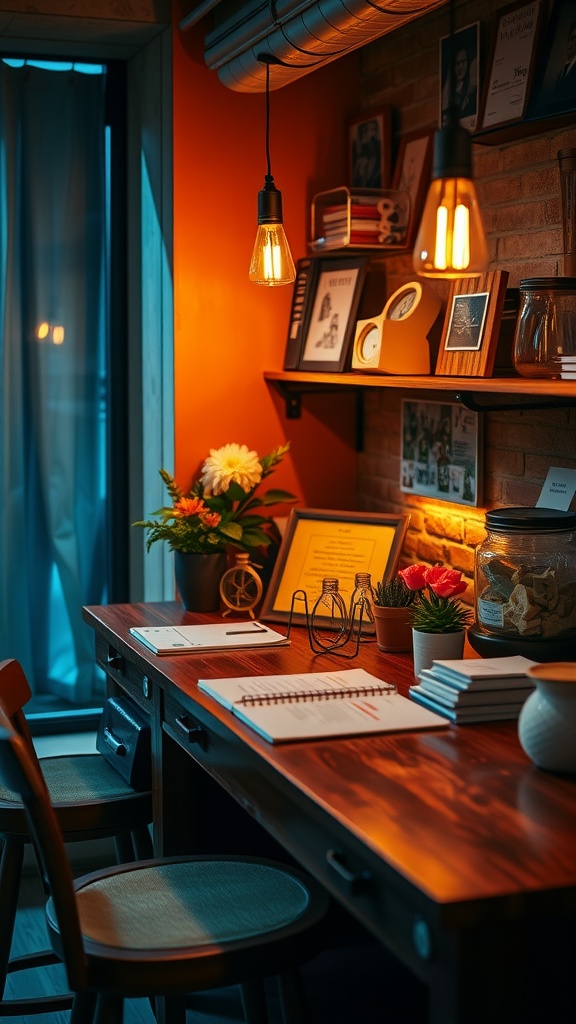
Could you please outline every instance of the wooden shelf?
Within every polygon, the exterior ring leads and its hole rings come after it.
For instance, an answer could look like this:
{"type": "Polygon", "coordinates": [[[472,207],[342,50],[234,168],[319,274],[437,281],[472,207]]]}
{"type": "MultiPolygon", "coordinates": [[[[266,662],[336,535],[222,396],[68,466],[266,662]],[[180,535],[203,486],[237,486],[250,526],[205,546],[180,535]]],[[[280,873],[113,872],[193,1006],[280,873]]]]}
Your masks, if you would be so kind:
{"type": "Polygon", "coordinates": [[[264,379],[284,397],[286,405],[286,417],[290,419],[300,418],[302,393],[346,391],[361,395],[368,388],[389,388],[449,393],[451,400],[460,402],[473,411],[507,411],[519,409],[555,408],[576,406],[576,381],[566,381],[512,377],[477,378],[430,376],[408,376],[352,373],[333,373],[286,371],[264,371],[264,379]],[[494,401],[476,398],[475,395],[500,396],[494,401]]]}
{"type": "Polygon", "coordinates": [[[556,400],[559,407],[564,399],[576,398],[576,381],[566,381],[512,376],[506,377],[479,378],[428,376],[411,376],[353,373],[330,373],[290,371],[264,371],[264,379],[273,385],[286,386],[296,391],[299,387],[302,391],[317,389],[348,388],[387,388],[497,394],[522,397],[528,395],[550,397],[556,400]]]}

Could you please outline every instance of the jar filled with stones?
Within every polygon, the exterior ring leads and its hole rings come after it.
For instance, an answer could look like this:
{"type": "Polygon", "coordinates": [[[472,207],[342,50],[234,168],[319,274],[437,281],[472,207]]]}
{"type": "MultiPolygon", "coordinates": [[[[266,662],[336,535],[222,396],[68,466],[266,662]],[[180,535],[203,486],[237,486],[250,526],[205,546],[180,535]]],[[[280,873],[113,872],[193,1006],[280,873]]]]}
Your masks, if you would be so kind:
{"type": "Polygon", "coordinates": [[[537,661],[552,661],[576,651],[576,512],[538,508],[502,508],[486,512],[487,536],[475,553],[475,598],[476,620],[469,633],[470,644],[483,656],[522,654],[537,661]]]}

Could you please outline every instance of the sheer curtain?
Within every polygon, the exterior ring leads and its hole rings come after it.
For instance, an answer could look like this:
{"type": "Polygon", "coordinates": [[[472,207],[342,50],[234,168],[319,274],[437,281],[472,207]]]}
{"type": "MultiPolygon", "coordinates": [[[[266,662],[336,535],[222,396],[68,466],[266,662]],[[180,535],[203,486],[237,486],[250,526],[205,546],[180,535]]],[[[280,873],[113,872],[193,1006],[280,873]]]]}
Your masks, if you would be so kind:
{"type": "Polygon", "coordinates": [[[81,605],[105,602],[107,553],[105,540],[107,391],[106,386],[106,181],[104,75],[8,66],[0,61],[0,410],[0,659],[15,657],[21,661],[36,694],[54,694],[73,702],[89,703],[102,685],[94,669],[93,637],[81,618],[81,605]]]}

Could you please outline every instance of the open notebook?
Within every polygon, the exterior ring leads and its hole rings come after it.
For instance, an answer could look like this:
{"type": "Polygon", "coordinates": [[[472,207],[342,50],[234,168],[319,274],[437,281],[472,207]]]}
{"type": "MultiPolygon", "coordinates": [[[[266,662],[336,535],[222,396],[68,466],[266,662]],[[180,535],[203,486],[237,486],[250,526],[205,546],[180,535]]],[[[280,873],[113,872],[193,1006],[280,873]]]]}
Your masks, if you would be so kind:
{"type": "Polygon", "coordinates": [[[338,672],[259,676],[199,680],[199,688],[219,702],[271,743],[317,738],[446,727],[445,719],[397,693],[394,686],[381,680],[361,668],[338,672]]]}

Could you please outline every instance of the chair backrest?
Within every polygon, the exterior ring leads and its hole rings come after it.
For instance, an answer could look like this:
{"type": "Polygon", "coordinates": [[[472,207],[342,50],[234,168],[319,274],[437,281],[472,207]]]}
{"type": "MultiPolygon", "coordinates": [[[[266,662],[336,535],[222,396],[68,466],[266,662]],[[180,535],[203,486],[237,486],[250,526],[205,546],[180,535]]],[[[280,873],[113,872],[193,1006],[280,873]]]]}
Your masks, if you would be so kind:
{"type": "Polygon", "coordinates": [[[13,659],[0,662],[0,705],[18,733],[32,746],[32,742],[28,726],[22,708],[31,698],[31,690],[25,674],[19,662],[13,659]]]}
{"type": "MultiPolygon", "coordinates": [[[[35,751],[17,731],[7,713],[1,686],[0,687],[0,782],[13,792],[19,794],[25,807],[32,836],[47,878],[61,933],[63,954],[69,986],[73,992],[84,991],[87,986],[87,967],[84,953],[71,869],[61,832],[35,751]]],[[[0,667],[0,681],[3,676],[4,666],[12,664],[4,662],[0,667]]]]}

